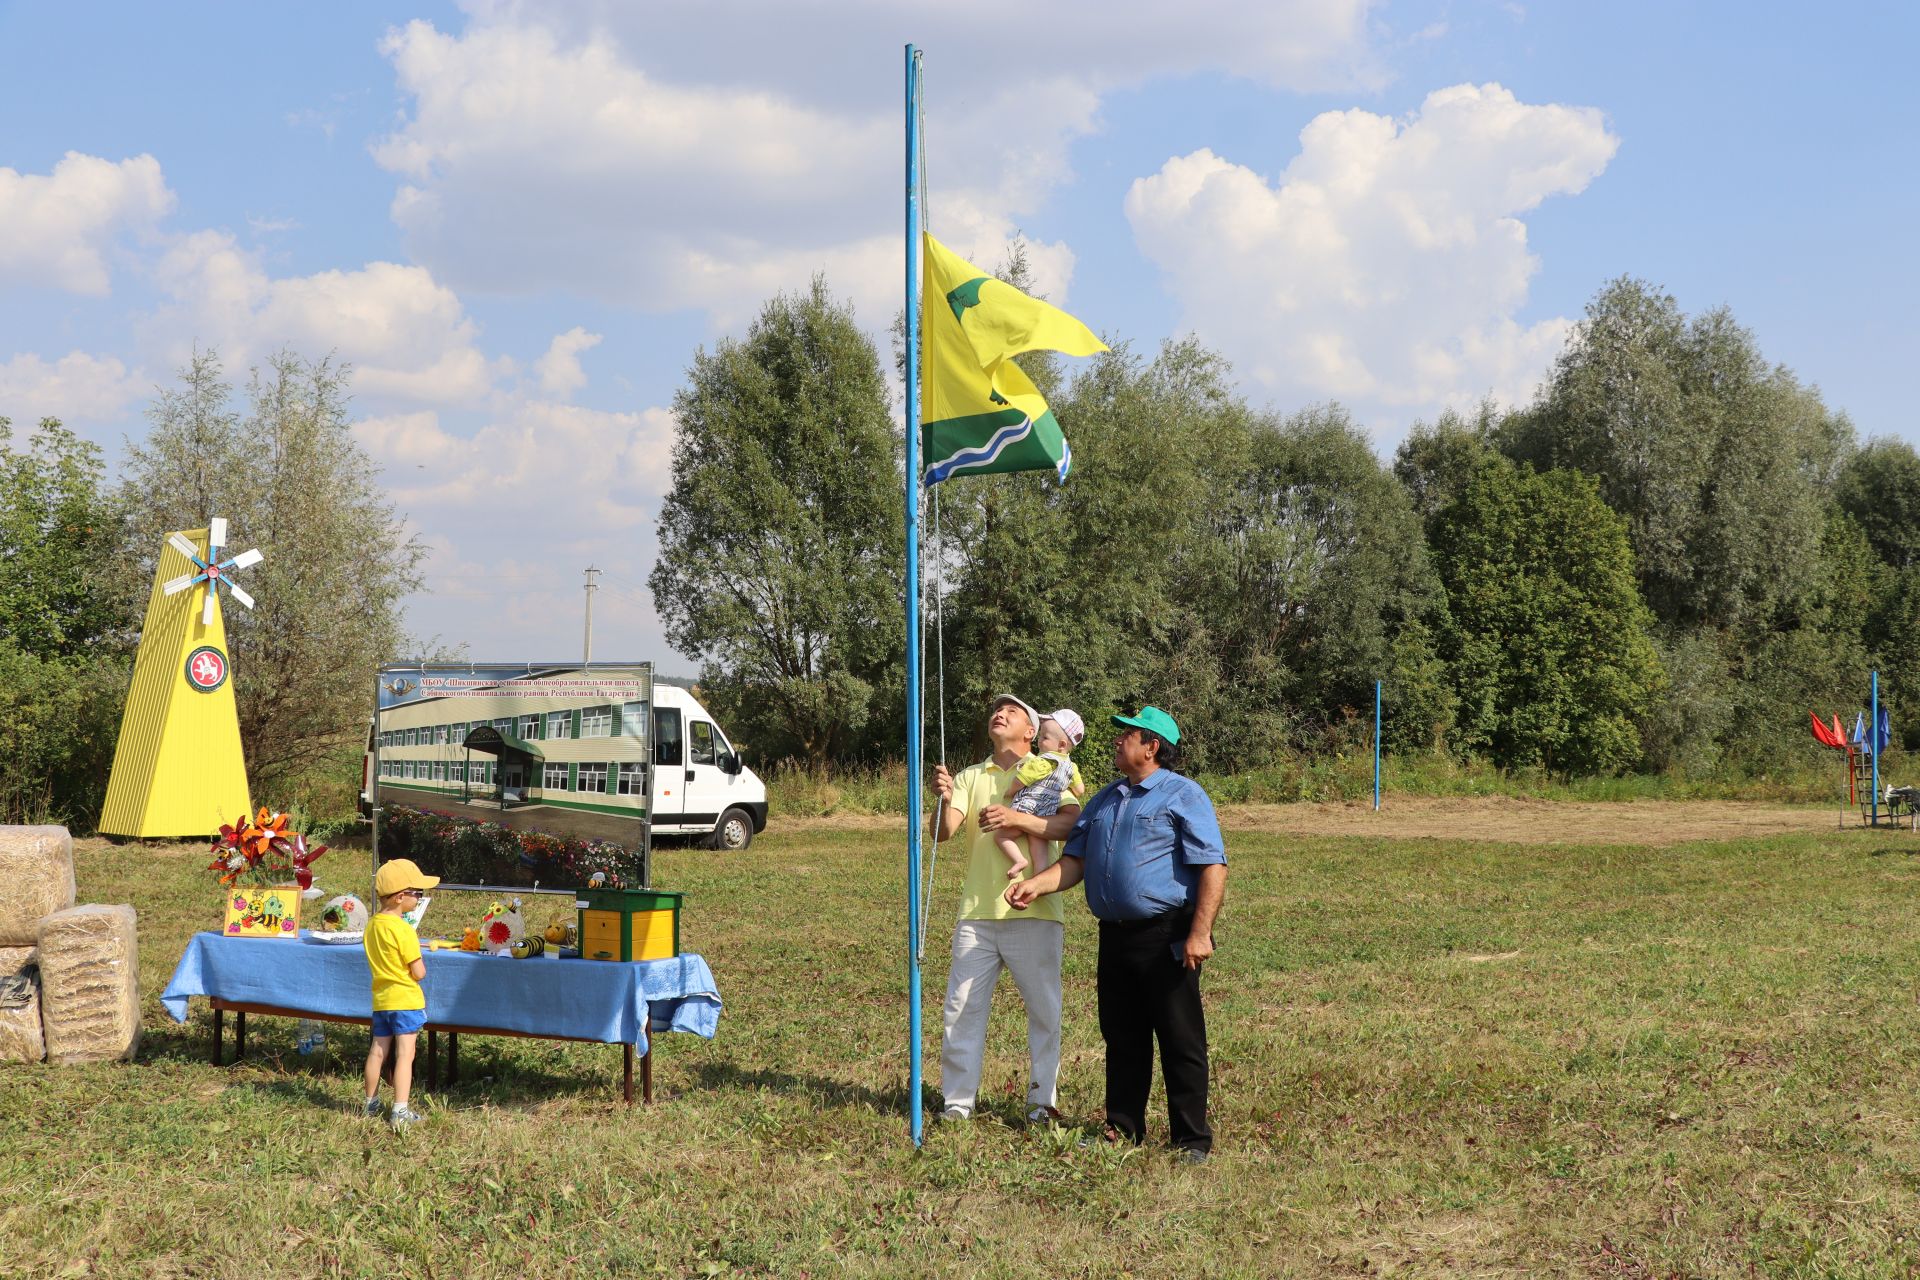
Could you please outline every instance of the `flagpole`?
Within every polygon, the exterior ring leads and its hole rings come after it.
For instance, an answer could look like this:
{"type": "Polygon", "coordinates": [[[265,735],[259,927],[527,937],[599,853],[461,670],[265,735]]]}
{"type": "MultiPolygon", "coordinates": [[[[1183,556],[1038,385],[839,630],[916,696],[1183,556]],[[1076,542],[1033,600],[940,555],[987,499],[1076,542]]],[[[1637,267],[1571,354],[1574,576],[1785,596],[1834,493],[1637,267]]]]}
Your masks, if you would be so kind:
{"type": "Polygon", "coordinates": [[[909,1037],[909,1118],[911,1139],[917,1148],[923,1141],[922,1073],[922,1004],[919,936],[920,924],[923,709],[921,703],[920,551],[918,537],[918,501],[920,488],[919,395],[919,253],[920,228],[919,189],[918,52],[912,43],[905,45],[906,179],[905,224],[905,493],[905,608],[907,651],[906,673],[908,826],[907,830],[909,1037]]]}

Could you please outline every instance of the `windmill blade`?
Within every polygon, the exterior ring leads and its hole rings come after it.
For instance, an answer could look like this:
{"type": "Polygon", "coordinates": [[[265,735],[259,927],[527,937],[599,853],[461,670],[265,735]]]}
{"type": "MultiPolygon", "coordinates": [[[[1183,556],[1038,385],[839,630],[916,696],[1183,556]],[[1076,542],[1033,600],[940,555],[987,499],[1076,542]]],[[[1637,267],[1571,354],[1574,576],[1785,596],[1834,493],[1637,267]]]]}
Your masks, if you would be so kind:
{"type": "Polygon", "coordinates": [[[227,586],[233,598],[249,610],[253,609],[255,604],[254,597],[228,579],[227,586]]]}
{"type": "Polygon", "coordinates": [[[196,575],[188,572],[166,582],[162,587],[163,596],[172,596],[187,588],[194,582],[196,575]]]}
{"type": "Polygon", "coordinates": [[[261,562],[264,558],[263,554],[257,549],[251,549],[233,558],[226,567],[230,567],[234,569],[244,569],[261,562]]]}
{"type": "Polygon", "coordinates": [[[206,588],[206,594],[202,617],[202,626],[211,626],[215,604],[216,590],[210,581],[206,588]]]}
{"type": "Polygon", "coordinates": [[[168,535],[167,541],[173,548],[194,561],[199,562],[199,549],[189,540],[179,533],[175,532],[168,535]]]}
{"type": "Polygon", "coordinates": [[[218,549],[226,543],[227,537],[227,519],[219,517],[215,517],[210,520],[208,557],[210,561],[216,558],[218,549]]]}

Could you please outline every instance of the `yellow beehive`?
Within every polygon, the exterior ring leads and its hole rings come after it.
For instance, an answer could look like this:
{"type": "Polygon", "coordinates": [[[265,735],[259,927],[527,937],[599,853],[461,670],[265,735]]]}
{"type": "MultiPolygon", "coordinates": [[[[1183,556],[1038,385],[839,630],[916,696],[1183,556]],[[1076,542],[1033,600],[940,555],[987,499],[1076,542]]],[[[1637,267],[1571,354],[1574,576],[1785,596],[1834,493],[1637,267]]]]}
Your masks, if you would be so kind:
{"type": "Polygon", "coordinates": [[[578,897],[580,953],[584,958],[615,961],[638,961],[670,958],[679,954],[679,919],[683,893],[652,890],[589,890],[583,890],[578,897]]]}

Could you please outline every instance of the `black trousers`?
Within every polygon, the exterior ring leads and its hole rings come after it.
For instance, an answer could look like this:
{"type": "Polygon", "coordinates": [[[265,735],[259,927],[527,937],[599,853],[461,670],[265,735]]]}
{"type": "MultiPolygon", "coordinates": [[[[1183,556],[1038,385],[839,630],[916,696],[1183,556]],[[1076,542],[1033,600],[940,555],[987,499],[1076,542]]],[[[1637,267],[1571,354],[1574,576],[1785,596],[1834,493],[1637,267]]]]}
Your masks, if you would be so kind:
{"type": "Polygon", "coordinates": [[[1144,1137],[1146,1108],[1151,1084],[1154,1041],[1158,1040],[1173,1145],[1190,1150],[1210,1152],[1213,1137],[1207,1119],[1209,1062],[1199,974],[1174,958],[1174,947],[1183,948],[1192,923],[1192,914],[1183,910],[1144,921],[1101,922],[1097,977],[1097,996],[1100,1027],[1106,1048],[1106,1123],[1136,1143],[1144,1137]]]}

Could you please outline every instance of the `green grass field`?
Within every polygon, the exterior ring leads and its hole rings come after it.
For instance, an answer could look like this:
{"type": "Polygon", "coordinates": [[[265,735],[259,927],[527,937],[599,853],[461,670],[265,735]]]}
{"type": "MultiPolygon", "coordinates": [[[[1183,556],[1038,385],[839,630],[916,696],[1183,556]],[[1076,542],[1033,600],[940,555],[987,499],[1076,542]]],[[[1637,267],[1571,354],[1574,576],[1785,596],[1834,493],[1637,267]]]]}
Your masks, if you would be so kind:
{"type": "MultiPolygon", "coordinates": [[[[405,1141],[356,1119],[364,1030],[334,1027],[324,1060],[296,1055],[292,1022],[254,1019],[244,1064],[211,1067],[204,1005],[180,1028],[156,1002],[189,933],[215,922],[219,905],[199,852],[86,844],[79,857],[81,899],[138,907],[147,1037],[136,1064],[0,1070],[0,1274],[12,1276],[874,1276],[1665,1275],[1908,1276],[1920,1268],[1920,912],[1920,838],[1840,832],[1655,848],[1401,841],[1383,838],[1298,838],[1234,831],[1229,899],[1207,983],[1214,1055],[1215,1161],[1190,1169],[1160,1149],[1079,1151],[1076,1132],[1019,1129],[1024,1027],[1010,983],[997,996],[982,1118],[907,1143],[902,861],[897,837],[878,830],[772,832],[742,855],[662,850],[656,880],[690,894],[684,941],[711,961],[727,1005],[717,1038],[660,1037],[653,1109],[620,1105],[617,1048],[471,1037],[461,1048],[465,1083],[428,1099],[427,1122],[405,1141]]],[[[1098,1116],[1102,1061],[1093,1012],[1094,927],[1079,904],[1069,913],[1064,1111],[1078,1122],[1098,1116]]],[[[958,867],[943,865],[926,973],[929,1082],[937,1085],[938,1015],[958,867]]],[[[336,891],[364,874],[348,852],[319,864],[336,891]]],[[[436,901],[428,926],[449,927],[458,908],[436,901]]]]}

